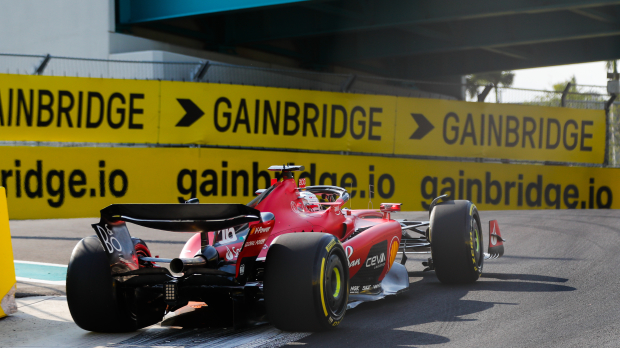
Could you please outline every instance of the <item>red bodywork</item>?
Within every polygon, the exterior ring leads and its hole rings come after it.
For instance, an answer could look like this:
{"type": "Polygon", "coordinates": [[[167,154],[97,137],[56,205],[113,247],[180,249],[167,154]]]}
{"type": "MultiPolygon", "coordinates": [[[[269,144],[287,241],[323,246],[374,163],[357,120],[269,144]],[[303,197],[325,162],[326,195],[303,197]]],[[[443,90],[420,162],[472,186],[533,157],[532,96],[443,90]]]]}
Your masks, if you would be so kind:
{"type": "MultiPolygon", "coordinates": [[[[388,211],[370,210],[341,210],[346,202],[341,199],[323,205],[329,208],[313,212],[307,209],[299,195],[300,189],[298,189],[294,179],[286,179],[276,183],[271,193],[254,207],[262,212],[269,212],[275,215],[275,220],[257,223],[250,223],[248,232],[244,235],[235,235],[236,240],[230,239],[230,231],[226,230],[209,232],[209,244],[215,246],[219,253],[220,259],[230,264],[237,264],[237,277],[239,273],[239,265],[236,260],[246,257],[256,257],[257,262],[264,261],[267,256],[269,246],[275,238],[285,233],[312,232],[330,233],[340,240],[349,260],[349,272],[351,280],[351,294],[369,290],[383,279],[395,260],[402,234],[400,223],[390,219],[388,211]]],[[[179,257],[191,257],[200,252],[201,246],[200,233],[196,233],[186,244],[179,257]]]]}

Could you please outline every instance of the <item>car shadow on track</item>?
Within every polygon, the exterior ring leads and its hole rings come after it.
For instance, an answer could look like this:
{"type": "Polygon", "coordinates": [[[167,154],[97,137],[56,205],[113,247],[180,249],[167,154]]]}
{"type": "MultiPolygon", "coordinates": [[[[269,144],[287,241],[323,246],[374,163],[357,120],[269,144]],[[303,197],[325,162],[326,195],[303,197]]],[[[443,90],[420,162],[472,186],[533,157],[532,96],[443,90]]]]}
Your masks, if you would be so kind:
{"type": "MultiPolygon", "coordinates": [[[[565,261],[577,261],[584,260],[581,258],[577,258],[555,257],[547,257],[527,256],[509,255],[505,255],[501,258],[506,260],[510,259],[531,260],[544,260],[565,261]]],[[[496,263],[498,262],[493,262],[496,263]]]]}
{"type": "Polygon", "coordinates": [[[566,278],[561,278],[557,277],[540,275],[526,274],[515,274],[493,273],[483,273],[482,276],[483,279],[490,279],[490,278],[502,280],[521,280],[525,281],[546,282],[564,283],[569,280],[566,278]]]}
{"type": "Polygon", "coordinates": [[[385,347],[408,346],[412,347],[450,343],[452,337],[463,338],[461,331],[466,330],[462,323],[478,321],[483,312],[500,305],[494,316],[506,306],[520,306],[507,293],[546,293],[575,291],[574,287],[563,285],[569,279],[543,275],[486,273],[477,283],[461,285],[443,285],[436,279],[435,272],[409,272],[411,289],[405,294],[370,303],[365,303],[348,312],[345,319],[338,329],[309,336],[299,341],[311,346],[332,347],[350,346],[359,347],[385,347]],[[469,293],[474,298],[479,298],[483,295],[476,292],[485,291],[483,296],[492,300],[487,301],[464,299],[469,293]],[[494,291],[502,295],[493,295],[494,291]]]}

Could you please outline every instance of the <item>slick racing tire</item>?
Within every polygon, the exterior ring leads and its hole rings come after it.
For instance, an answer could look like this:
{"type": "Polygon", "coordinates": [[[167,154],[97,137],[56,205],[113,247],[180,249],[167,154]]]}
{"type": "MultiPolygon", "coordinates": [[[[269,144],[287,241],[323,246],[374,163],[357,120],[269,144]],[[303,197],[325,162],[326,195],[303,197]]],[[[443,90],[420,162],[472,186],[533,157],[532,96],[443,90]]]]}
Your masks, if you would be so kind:
{"type": "Polygon", "coordinates": [[[484,258],[483,251],[483,241],[480,220],[476,207],[472,202],[465,200],[457,200],[444,202],[436,206],[431,213],[429,238],[431,244],[432,260],[437,278],[443,283],[450,284],[461,284],[474,282],[481,276],[484,258]]]}
{"type": "Polygon", "coordinates": [[[279,236],[270,246],[266,259],[264,283],[265,302],[268,320],[277,328],[287,331],[317,331],[338,326],[342,320],[347,308],[349,289],[349,271],[345,251],[337,238],[330,234],[314,232],[292,233],[279,236]]]}
{"type": "MultiPolygon", "coordinates": [[[[165,307],[163,300],[158,301],[151,299],[150,303],[136,300],[134,295],[138,291],[134,289],[120,290],[117,283],[112,277],[108,258],[97,236],[90,236],[81,240],[73,250],[67,270],[66,289],[68,306],[74,322],[82,329],[97,332],[124,332],[133,331],[154,324],[163,318],[165,307]]],[[[138,239],[134,239],[134,245],[138,244],[142,245],[139,249],[146,249],[146,244],[138,239]]]]}

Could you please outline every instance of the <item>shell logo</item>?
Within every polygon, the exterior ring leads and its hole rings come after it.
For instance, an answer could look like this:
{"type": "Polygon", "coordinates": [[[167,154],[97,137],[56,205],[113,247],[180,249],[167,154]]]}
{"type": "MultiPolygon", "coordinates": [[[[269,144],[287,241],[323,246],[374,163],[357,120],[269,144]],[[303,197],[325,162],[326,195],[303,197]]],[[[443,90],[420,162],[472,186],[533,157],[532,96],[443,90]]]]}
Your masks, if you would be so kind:
{"type": "Polygon", "coordinates": [[[399,247],[399,242],[396,236],[392,241],[389,252],[389,258],[388,269],[391,268],[392,265],[396,257],[399,247]]]}

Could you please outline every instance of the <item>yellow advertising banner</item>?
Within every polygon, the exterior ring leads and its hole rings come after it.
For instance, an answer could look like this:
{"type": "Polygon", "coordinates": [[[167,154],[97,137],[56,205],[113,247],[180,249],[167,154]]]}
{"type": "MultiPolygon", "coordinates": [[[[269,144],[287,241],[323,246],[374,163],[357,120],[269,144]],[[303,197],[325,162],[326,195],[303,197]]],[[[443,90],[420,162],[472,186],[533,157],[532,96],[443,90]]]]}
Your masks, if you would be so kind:
{"type": "Polygon", "coordinates": [[[160,81],[115,80],[110,79],[6,75],[0,74],[0,141],[31,141],[195,145],[384,154],[587,163],[603,163],[605,144],[605,111],[438,100],[218,84],[160,81]]]}
{"type": "Polygon", "coordinates": [[[157,143],[160,110],[159,82],[155,81],[121,80],[94,78],[60,77],[17,75],[0,74],[0,141],[93,142],[102,143],[157,143]]]}
{"type": "Polygon", "coordinates": [[[565,162],[602,163],[604,158],[605,138],[605,113],[601,110],[587,110],[551,107],[536,107],[521,105],[462,102],[434,99],[398,98],[395,149],[394,154],[466,157],[565,162]]]}
{"type": "Polygon", "coordinates": [[[349,151],[375,153],[392,153],[394,144],[394,126],[396,111],[396,97],[391,97],[275,88],[197,83],[169,82],[163,81],[162,86],[162,110],[160,142],[176,144],[201,144],[251,147],[337,151],[349,151]]]}
{"type": "Polygon", "coordinates": [[[253,198],[255,190],[267,187],[275,174],[266,170],[270,165],[289,163],[304,165],[306,169],[304,173],[296,173],[296,177],[306,177],[309,185],[335,185],[347,188],[351,194],[351,208],[366,208],[369,204],[369,186],[373,185],[373,206],[377,208],[380,202],[404,202],[404,210],[414,211],[425,210],[436,195],[447,194],[456,199],[470,199],[482,210],[620,208],[620,203],[613,199],[620,193],[619,170],[598,168],[438,161],[364,156],[358,156],[196,148],[149,148],[3,147],[0,159],[0,183],[7,188],[10,213],[13,219],[94,217],[99,215],[99,210],[112,203],[176,203],[196,196],[203,203],[247,203],[253,198]]]}

